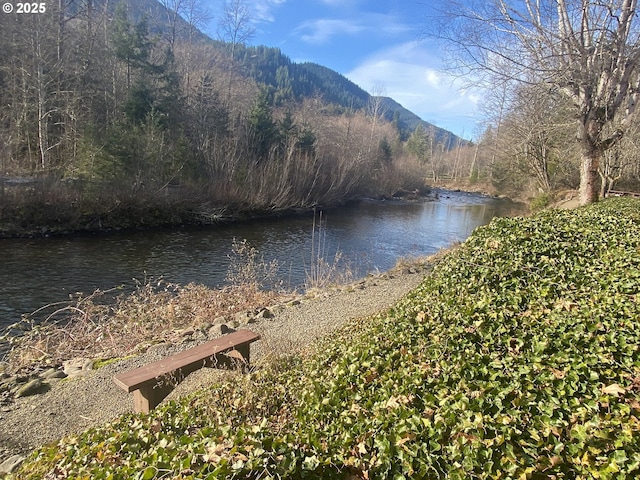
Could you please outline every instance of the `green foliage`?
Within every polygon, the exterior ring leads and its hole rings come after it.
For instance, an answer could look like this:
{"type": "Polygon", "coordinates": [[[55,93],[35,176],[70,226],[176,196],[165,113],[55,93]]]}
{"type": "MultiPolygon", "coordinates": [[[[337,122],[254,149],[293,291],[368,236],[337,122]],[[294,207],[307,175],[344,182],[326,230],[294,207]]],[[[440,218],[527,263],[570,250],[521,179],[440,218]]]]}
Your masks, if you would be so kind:
{"type": "MultiPolygon", "coordinates": [[[[295,63],[278,49],[264,46],[252,46],[236,45],[237,58],[246,73],[270,93],[275,106],[283,105],[320,95],[325,102],[332,105],[336,113],[352,112],[365,109],[369,103],[371,98],[367,92],[340,74],[324,66],[309,62],[295,63]]],[[[417,126],[433,128],[435,143],[442,144],[448,150],[456,144],[458,137],[442,129],[425,122],[393,100],[385,98],[383,103],[386,119],[394,124],[404,141],[417,126]]],[[[226,48],[223,43],[220,48],[226,48]]]]}
{"type": "Polygon", "coordinates": [[[94,134],[87,134],[81,140],[78,145],[78,154],[74,162],[69,162],[66,173],[69,178],[74,178],[86,180],[112,180],[118,177],[122,171],[123,166],[119,158],[113,155],[97,142],[94,134]]]}
{"type": "Polygon", "coordinates": [[[286,101],[295,100],[299,101],[306,97],[311,97],[320,93],[326,102],[350,109],[362,109],[366,107],[369,96],[364,90],[343,76],[326,67],[310,62],[298,63],[292,62],[290,58],[283,54],[280,49],[264,46],[252,46],[236,45],[237,57],[248,75],[262,85],[273,91],[274,103],[278,105],[286,101]]]}
{"type": "Polygon", "coordinates": [[[276,122],[273,120],[272,111],[265,92],[261,92],[256,101],[252,109],[249,113],[248,124],[250,131],[250,148],[257,161],[261,161],[268,158],[271,146],[278,141],[279,134],[276,122]]]}
{"type": "Polygon", "coordinates": [[[312,129],[308,126],[304,126],[299,133],[296,145],[302,154],[311,155],[315,153],[315,148],[317,139],[316,135],[312,129]]]}
{"type": "Polygon", "coordinates": [[[154,100],[152,93],[148,85],[142,82],[136,82],[128,92],[128,98],[124,106],[124,111],[129,122],[136,124],[142,123],[148,115],[152,112],[154,100]]]}
{"type": "Polygon", "coordinates": [[[640,215],[637,201],[607,203],[574,212],[546,212],[530,219],[500,219],[479,230],[459,249],[448,256],[419,288],[351,344],[335,343],[310,377],[315,380],[302,403],[307,419],[315,417],[316,435],[329,447],[325,453],[377,478],[397,476],[428,478],[545,478],[555,475],[566,478],[630,478],[638,473],[640,458],[638,438],[640,335],[638,327],[640,282],[640,215]]]}
{"type": "Polygon", "coordinates": [[[624,479],[640,476],[640,327],[640,202],[629,199],[616,199],[573,211],[546,211],[530,218],[498,219],[474,232],[467,242],[444,257],[419,287],[383,315],[353,323],[322,344],[313,356],[276,362],[242,380],[237,377],[202,395],[163,407],[146,416],[128,417],[34,453],[15,478],[41,478],[47,474],[83,478],[340,478],[516,479],[523,478],[624,479]]]}
{"type": "Polygon", "coordinates": [[[551,203],[552,199],[552,195],[549,193],[543,193],[534,198],[530,203],[530,207],[531,211],[536,212],[544,209],[548,207],[551,203]]]}
{"type": "Polygon", "coordinates": [[[421,162],[425,162],[429,160],[431,154],[430,141],[429,135],[422,125],[418,125],[409,137],[406,144],[407,150],[421,162]]]}
{"type": "Polygon", "coordinates": [[[148,61],[151,50],[151,43],[148,37],[148,29],[145,20],[133,26],[129,21],[125,3],[120,3],[116,8],[115,16],[113,25],[112,40],[116,58],[126,63],[128,67],[144,68],[148,65],[148,61]]]}
{"type": "Polygon", "coordinates": [[[380,163],[387,165],[391,164],[393,157],[393,151],[392,147],[386,137],[385,137],[380,140],[378,150],[378,156],[380,160],[380,163]]]}

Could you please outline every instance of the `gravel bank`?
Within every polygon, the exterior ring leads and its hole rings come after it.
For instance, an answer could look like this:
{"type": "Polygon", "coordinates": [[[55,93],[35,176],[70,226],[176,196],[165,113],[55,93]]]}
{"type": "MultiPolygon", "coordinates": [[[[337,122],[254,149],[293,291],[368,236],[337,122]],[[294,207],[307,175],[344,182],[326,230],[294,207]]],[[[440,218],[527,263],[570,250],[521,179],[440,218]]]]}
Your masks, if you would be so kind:
{"type": "MultiPolygon", "coordinates": [[[[80,432],[90,427],[105,423],[133,410],[133,397],[116,386],[112,380],[113,374],[152,362],[177,351],[193,346],[196,342],[186,342],[181,344],[156,348],[138,357],[119,361],[89,372],[85,376],[59,381],[46,393],[29,397],[19,398],[4,411],[0,411],[0,462],[14,454],[25,454],[41,445],[58,440],[66,435],[80,432]]],[[[315,297],[303,300],[300,304],[286,307],[275,312],[275,317],[261,320],[246,327],[261,334],[262,339],[251,346],[252,363],[257,364],[275,353],[292,351],[303,347],[334,330],[348,320],[377,313],[392,305],[420,283],[424,277],[425,269],[415,273],[385,274],[368,278],[349,287],[317,293],[315,297]]],[[[204,369],[190,375],[165,401],[185,395],[210,381],[221,372],[214,369],[204,369]]]]}

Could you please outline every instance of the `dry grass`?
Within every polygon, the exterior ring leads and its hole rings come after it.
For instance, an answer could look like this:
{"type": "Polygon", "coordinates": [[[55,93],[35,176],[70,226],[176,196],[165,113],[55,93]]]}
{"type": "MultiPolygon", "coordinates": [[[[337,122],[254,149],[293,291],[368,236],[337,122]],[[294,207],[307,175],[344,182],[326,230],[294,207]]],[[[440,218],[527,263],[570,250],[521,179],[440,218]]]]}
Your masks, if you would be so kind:
{"type": "Polygon", "coordinates": [[[400,274],[409,272],[412,269],[423,269],[433,264],[436,259],[443,254],[439,252],[433,255],[417,256],[404,256],[398,258],[395,265],[390,269],[389,273],[396,273],[400,274]]]}
{"type": "Polygon", "coordinates": [[[278,290],[282,288],[282,285],[278,278],[278,262],[274,260],[267,262],[257,249],[248,243],[246,239],[240,241],[234,238],[232,245],[232,252],[226,278],[227,282],[232,285],[242,285],[258,289],[278,290]]]}
{"type": "Polygon", "coordinates": [[[5,359],[5,371],[10,372],[19,372],[41,364],[60,365],[64,360],[76,357],[101,358],[122,357],[136,353],[154,343],[177,340],[184,329],[206,327],[218,317],[232,318],[238,312],[275,303],[282,295],[275,292],[261,290],[255,285],[231,286],[219,289],[211,289],[201,285],[191,284],[180,286],[160,281],[152,284],[148,282],[139,286],[133,294],[119,296],[113,304],[98,303],[104,292],[96,292],[88,297],[76,299],[66,306],[56,309],[56,321],[36,322],[32,316],[26,316],[6,332],[2,339],[9,343],[10,350],[5,359]]]}
{"type": "MultiPolygon", "coordinates": [[[[236,313],[265,307],[291,299],[291,292],[274,289],[279,285],[276,279],[277,264],[266,262],[257,250],[244,241],[235,241],[227,278],[233,285],[218,289],[192,284],[182,286],[165,282],[148,280],[139,284],[133,293],[122,294],[113,300],[113,291],[97,291],[88,296],[74,298],[68,301],[45,306],[10,327],[0,337],[1,345],[9,351],[0,366],[5,373],[21,373],[44,365],[57,366],[66,360],[77,357],[111,359],[140,353],[155,343],[180,341],[187,329],[207,329],[218,317],[224,317],[227,322],[234,319],[236,313]]],[[[307,291],[348,284],[353,281],[353,272],[337,252],[333,258],[329,256],[321,218],[314,226],[312,261],[306,284],[307,291]]],[[[401,271],[432,262],[434,257],[422,258],[407,258],[399,261],[392,271],[401,271]]]]}
{"type": "Polygon", "coordinates": [[[230,286],[214,289],[195,284],[183,286],[160,281],[139,283],[133,293],[120,295],[113,300],[113,291],[96,291],[89,296],[73,298],[69,301],[45,306],[24,317],[0,336],[0,342],[8,344],[8,352],[1,368],[6,372],[21,372],[44,364],[59,365],[65,360],[78,357],[110,359],[139,353],[155,343],[179,341],[187,329],[207,329],[218,317],[224,317],[225,321],[233,320],[237,313],[269,306],[289,298],[291,293],[281,289],[276,277],[278,266],[276,262],[268,262],[246,241],[234,240],[227,277],[230,286]]]}
{"type": "Polygon", "coordinates": [[[305,286],[305,290],[323,289],[335,285],[342,285],[351,283],[354,278],[353,268],[344,260],[342,252],[337,250],[331,255],[327,239],[326,221],[321,210],[318,215],[314,212],[311,243],[312,245],[310,266],[306,271],[305,286]]]}

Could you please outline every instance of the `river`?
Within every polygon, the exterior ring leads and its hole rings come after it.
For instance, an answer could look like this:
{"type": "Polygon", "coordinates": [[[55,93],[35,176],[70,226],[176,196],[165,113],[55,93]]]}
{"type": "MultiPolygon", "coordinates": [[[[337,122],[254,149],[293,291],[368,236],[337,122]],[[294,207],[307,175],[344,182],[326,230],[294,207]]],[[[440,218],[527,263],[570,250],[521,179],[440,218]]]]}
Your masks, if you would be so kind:
{"type": "Polygon", "coordinates": [[[168,282],[184,284],[194,282],[214,287],[224,285],[230,261],[234,240],[245,240],[262,254],[266,262],[277,261],[280,281],[289,288],[301,288],[318,260],[312,260],[312,253],[321,252],[330,264],[339,253],[343,266],[359,277],[373,271],[386,271],[401,257],[428,255],[466,239],[476,227],[486,224],[495,216],[511,216],[521,212],[521,206],[508,201],[469,193],[441,191],[437,200],[413,202],[391,201],[365,201],[349,206],[321,212],[322,228],[318,228],[320,212],[315,216],[311,214],[210,227],[119,233],[105,235],[36,239],[18,239],[0,240],[0,329],[20,319],[21,315],[55,302],[65,301],[77,293],[89,294],[97,289],[104,290],[119,286],[129,289],[139,280],[164,278],[168,282]]]}

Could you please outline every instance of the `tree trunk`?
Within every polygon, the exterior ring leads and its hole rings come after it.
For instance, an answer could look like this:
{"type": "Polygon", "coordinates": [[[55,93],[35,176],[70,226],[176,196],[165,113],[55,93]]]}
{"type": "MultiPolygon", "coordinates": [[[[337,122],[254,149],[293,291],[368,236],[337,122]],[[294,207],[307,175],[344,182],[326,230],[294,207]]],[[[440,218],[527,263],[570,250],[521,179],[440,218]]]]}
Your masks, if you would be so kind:
{"type": "Polygon", "coordinates": [[[600,160],[604,151],[602,139],[602,131],[606,120],[597,115],[592,112],[581,121],[578,133],[578,138],[580,139],[581,153],[580,178],[580,205],[587,205],[598,201],[599,185],[598,186],[600,160]]]}
{"type": "MultiPolygon", "coordinates": [[[[474,178],[474,174],[477,161],[478,157],[480,142],[478,142],[475,147],[474,154],[471,164],[469,172],[469,179],[471,180],[474,178]]],[[[479,178],[479,173],[478,171],[478,175],[476,178],[480,179],[479,178]]]]}
{"type": "Polygon", "coordinates": [[[607,193],[611,188],[611,181],[606,177],[601,177],[600,196],[600,198],[605,198],[607,194],[607,193]]]}
{"type": "Polygon", "coordinates": [[[590,149],[583,152],[581,158],[580,183],[580,205],[585,205],[593,203],[598,200],[598,185],[597,185],[599,177],[598,171],[599,159],[600,155],[597,149],[590,149]]]}
{"type": "Polygon", "coordinates": [[[43,39],[39,27],[34,36],[34,53],[36,65],[36,69],[35,73],[36,79],[37,101],[38,146],[40,167],[43,171],[48,167],[47,154],[49,149],[48,140],[48,121],[49,113],[47,110],[47,94],[46,90],[48,82],[45,78],[45,56],[43,50],[43,39]]]}

